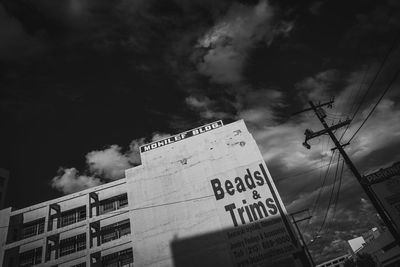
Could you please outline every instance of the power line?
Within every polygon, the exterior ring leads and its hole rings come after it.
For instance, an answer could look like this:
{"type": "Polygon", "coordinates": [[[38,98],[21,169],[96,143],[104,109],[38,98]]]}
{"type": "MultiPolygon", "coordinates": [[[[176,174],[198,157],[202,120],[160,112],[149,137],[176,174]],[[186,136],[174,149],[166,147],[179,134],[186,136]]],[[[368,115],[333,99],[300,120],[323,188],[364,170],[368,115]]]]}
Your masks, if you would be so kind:
{"type": "MultiPolygon", "coordinates": [[[[387,60],[394,49],[396,45],[397,39],[398,39],[400,35],[398,34],[394,39],[390,47],[384,57],[380,65],[371,82],[363,96],[351,119],[353,122],[353,120],[360,109],[365,100],[366,97],[376,81],[384,66],[387,60]]],[[[356,95],[355,99],[358,98],[358,94],[360,91],[366,77],[369,69],[371,67],[371,63],[364,73],[362,81],[360,84],[358,91],[356,95]]],[[[341,141],[348,129],[349,129],[350,125],[347,125],[346,129],[344,131],[339,139],[339,143],[341,141]]],[[[352,111],[354,106],[356,102],[354,101],[352,106],[350,110],[350,112],[352,111]]]]}
{"type": "MultiPolygon", "coordinates": [[[[361,90],[362,87],[364,83],[368,72],[371,66],[371,64],[370,63],[366,69],[365,69],[362,80],[361,79],[360,85],[354,98],[355,99],[357,99],[361,90]]],[[[350,126],[350,124],[348,124],[345,129],[341,135],[340,139],[339,137],[339,142],[340,142],[349,128],[350,126]]],[[[349,111],[349,114],[352,113],[354,106],[355,108],[356,101],[354,100],[352,105],[349,111]]],[[[352,94],[350,97],[351,100],[352,96],[352,94]]],[[[355,117],[353,116],[352,116],[353,118],[355,117]]]]}
{"type": "Polygon", "coordinates": [[[349,140],[348,142],[350,142],[355,136],[363,126],[369,118],[376,108],[385,95],[391,88],[392,85],[396,80],[400,72],[400,67],[396,72],[392,79],[389,83],[385,90],[374,106],[369,113],[362,123],[356,131],[349,140]]]}
{"type": "Polygon", "coordinates": [[[342,166],[340,175],[339,180],[338,191],[337,189],[336,197],[334,203],[333,213],[332,220],[333,220],[336,214],[336,210],[339,199],[340,190],[341,188],[343,175],[344,165],[345,165],[343,160],[342,162],[342,166]]]}
{"type": "Polygon", "coordinates": [[[370,90],[373,86],[382,70],[386,62],[396,45],[399,35],[397,35],[393,41],[389,49],[385,55],[380,65],[371,82],[369,86],[363,96],[355,112],[352,117],[352,121],[356,115],[359,111],[366,97],[370,90]]]}
{"type": "Polygon", "coordinates": [[[326,220],[328,216],[329,211],[332,201],[333,194],[335,187],[335,185],[336,183],[340,160],[340,153],[338,156],[338,161],[336,167],[333,184],[332,187],[329,200],[324,217],[323,221],[320,227],[320,228],[316,234],[317,235],[321,232],[326,222],[326,220]]]}
{"type": "Polygon", "coordinates": [[[330,161],[329,163],[321,186],[317,197],[313,205],[312,212],[313,215],[315,211],[323,190],[325,185],[326,179],[328,175],[329,171],[334,155],[336,151],[333,151],[331,157],[330,161]]]}

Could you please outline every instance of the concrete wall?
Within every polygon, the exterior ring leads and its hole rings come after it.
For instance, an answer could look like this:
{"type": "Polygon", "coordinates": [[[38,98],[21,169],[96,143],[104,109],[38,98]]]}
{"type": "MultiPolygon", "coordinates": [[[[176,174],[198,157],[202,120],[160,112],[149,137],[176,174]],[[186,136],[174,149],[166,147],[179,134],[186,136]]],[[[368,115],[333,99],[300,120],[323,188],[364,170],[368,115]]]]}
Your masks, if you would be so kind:
{"type": "Polygon", "coordinates": [[[163,146],[142,153],[142,166],[127,170],[126,174],[132,210],[130,214],[134,233],[134,257],[136,266],[232,266],[236,264],[243,266],[254,266],[260,264],[267,266],[302,266],[294,255],[298,250],[298,243],[286,218],[286,211],[256,144],[242,120],[234,123],[163,146]],[[251,188],[245,183],[245,189],[238,193],[236,177],[243,179],[249,174],[261,184],[251,188]],[[258,216],[248,216],[252,211],[247,212],[251,205],[261,202],[267,208],[263,218],[254,218],[261,215],[253,210],[258,216]],[[214,190],[212,184],[217,178],[222,185],[231,182],[237,190],[232,194],[232,188],[214,190]],[[223,193],[224,197],[218,198],[215,191],[223,193]],[[236,209],[226,210],[234,204],[236,209]],[[236,226],[232,214],[235,214],[236,226]]]}

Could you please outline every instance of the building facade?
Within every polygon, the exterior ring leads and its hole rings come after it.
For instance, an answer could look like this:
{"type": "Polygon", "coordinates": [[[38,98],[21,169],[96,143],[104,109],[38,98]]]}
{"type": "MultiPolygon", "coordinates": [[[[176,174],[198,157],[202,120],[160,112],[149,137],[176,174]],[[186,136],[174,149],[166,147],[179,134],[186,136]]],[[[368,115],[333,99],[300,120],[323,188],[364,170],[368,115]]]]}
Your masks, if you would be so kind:
{"type": "Polygon", "coordinates": [[[142,165],[126,170],[126,178],[19,210],[5,209],[0,211],[0,261],[6,266],[132,266],[208,266],[292,266],[296,267],[311,266],[294,232],[281,199],[254,139],[248,131],[242,120],[226,125],[218,121],[140,147],[142,165]]]}
{"type": "Polygon", "coordinates": [[[131,227],[129,217],[129,205],[127,197],[126,178],[117,181],[86,190],[19,210],[13,211],[9,208],[0,211],[1,224],[0,233],[2,266],[74,266],[78,267],[89,266],[133,266],[131,227]]]}

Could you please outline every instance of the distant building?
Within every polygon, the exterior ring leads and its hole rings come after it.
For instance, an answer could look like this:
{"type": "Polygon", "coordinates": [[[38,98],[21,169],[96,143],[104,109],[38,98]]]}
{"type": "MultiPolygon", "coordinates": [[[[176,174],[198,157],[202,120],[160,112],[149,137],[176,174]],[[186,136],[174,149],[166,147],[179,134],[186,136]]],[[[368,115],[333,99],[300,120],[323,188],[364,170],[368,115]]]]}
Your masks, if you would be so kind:
{"type": "Polygon", "coordinates": [[[379,266],[386,266],[395,267],[400,266],[400,247],[396,244],[394,239],[388,230],[384,230],[380,231],[376,228],[372,228],[372,229],[365,233],[361,236],[348,241],[351,253],[351,258],[355,259],[357,256],[357,254],[361,254],[365,253],[370,254],[378,265],[379,266]]]}
{"type": "Polygon", "coordinates": [[[241,120],[225,126],[219,121],[140,147],[142,165],[126,170],[126,178],[85,190],[19,210],[6,209],[0,210],[0,264],[5,267],[22,266],[75,267],[92,266],[175,266],[179,267],[194,266],[285,266],[304,267],[310,264],[295,235],[282,202],[256,143],[241,120]]]}
{"type": "Polygon", "coordinates": [[[4,208],[5,206],[5,201],[6,193],[8,185],[8,182],[10,174],[8,170],[1,168],[0,169],[0,209],[4,208]]]}
{"type": "Polygon", "coordinates": [[[316,265],[316,267],[344,267],[344,262],[348,259],[350,255],[348,254],[341,256],[330,260],[320,264],[316,265]]]}
{"type": "Polygon", "coordinates": [[[394,243],[395,241],[389,231],[383,231],[377,238],[372,240],[364,245],[357,253],[366,253],[370,254],[379,265],[380,266],[386,266],[395,267],[400,266],[400,247],[394,243]]]}
{"type": "Polygon", "coordinates": [[[380,236],[381,232],[379,231],[377,227],[375,227],[369,230],[365,233],[362,234],[363,240],[364,238],[365,243],[368,243],[376,239],[380,236]]]}
{"type": "Polygon", "coordinates": [[[354,256],[355,255],[357,254],[360,249],[362,249],[362,248],[366,242],[362,236],[360,236],[347,241],[349,245],[350,250],[350,254],[354,256]]]}

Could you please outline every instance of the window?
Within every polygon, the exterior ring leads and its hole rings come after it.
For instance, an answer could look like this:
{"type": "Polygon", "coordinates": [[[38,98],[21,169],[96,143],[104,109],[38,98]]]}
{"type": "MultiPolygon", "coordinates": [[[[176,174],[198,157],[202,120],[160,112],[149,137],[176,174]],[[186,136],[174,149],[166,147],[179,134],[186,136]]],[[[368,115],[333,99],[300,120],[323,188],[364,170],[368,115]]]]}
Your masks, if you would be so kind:
{"type": "Polygon", "coordinates": [[[108,213],[108,212],[123,208],[124,207],[128,205],[128,200],[126,192],[125,194],[122,194],[115,197],[110,198],[100,201],[99,213],[102,214],[108,213]]]}
{"type": "Polygon", "coordinates": [[[84,206],[71,210],[63,212],[61,214],[60,221],[61,219],[60,227],[64,227],[86,219],[86,206],[84,206]]]}
{"type": "Polygon", "coordinates": [[[45,218],[41,218],[41,219],[30,222],[23,224],[22,229],[21,239],[29,238],[30,237],[43,233],[44,231],[45,218]]]}
{"type": "Polygon", "coordinates": [[[130,234],[131,232],[129,219],[123,221],[108,225],[101,228],[101,242],[102,244],[113,240],[118,239],[123,236],[130,234]]]}
{"type": "Polygon", "coordinates": [[[86,267],[86,262],[84,262],[77,264],[70,267],[86,267]]]}
{"type": "Polygon", "coordinates": [[[42,247],[38,247],[38,248],[33,249],[19,254],[19,258],[20,264],[19,266],[24,267],[32,266],[38,264],[42,262],[42,247]]]}
{"type": "Polygon", "coordinates": [[[0,176],[0,187],[2,187],[6,184],[5,183],[6,178],[0,176]]]}
{"type": "Polygon", "coordinates": [[[60,244],[59,251],[60,257],[71,254],[75,252],[80,251],[86,249],[86,233],[83,233],[83,234],[60,240],[60,244]]]}
{"type": "Polygon", "coordinates": [[[131,248],[114,253],[102,257],[102,266],[105,267],[133,267],[133,254],[132,248],[131,248]]]}

